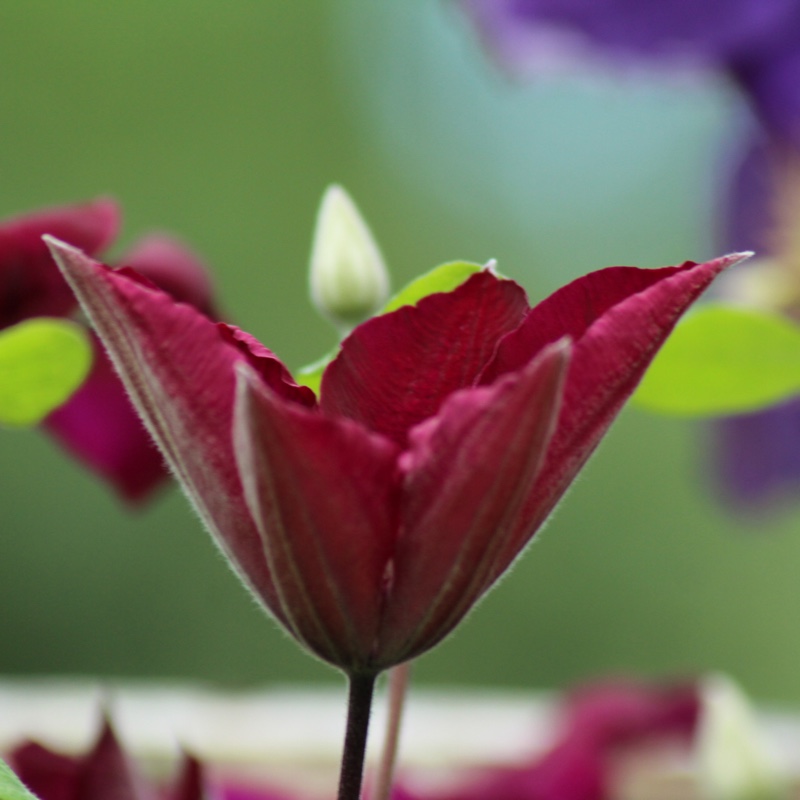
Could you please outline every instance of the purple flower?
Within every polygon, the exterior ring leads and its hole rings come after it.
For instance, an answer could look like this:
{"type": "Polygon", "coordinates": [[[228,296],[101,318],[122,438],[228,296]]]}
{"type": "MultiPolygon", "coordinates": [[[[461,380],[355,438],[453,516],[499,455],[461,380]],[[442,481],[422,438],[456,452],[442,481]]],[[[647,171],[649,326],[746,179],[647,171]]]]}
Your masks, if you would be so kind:
{"type": "MultiPolygon", "coordinates": [[[[723,284],[723,290],[732,301],[783,314],[800,323],[800,239],[796,232],[800,224],[800,152],[766,136],[747,142],[742,159],[725,194],[723,241],[756,250],[761,256],[744,268],[738,277],[723,284]]],[[[719,487],[726,501],[751,509],[766,507],[796,491],[800,481],[800,399],[795,399],[765,411],[729,417],[712,424],[712,457],[719,487]]]]}
{"type": "Polygon", "coordinates": [[[474,19],[487,46],[503,65],[517,71],[536,61],[538,50],[544,49],[548,36],[622,59],[663,65],[678,62],[724,70],[746,94],[763,124],[776,135],[800,143],[800,2],[796,0],[673,0],[666,2],[620,0],[463,0],[463,6],[474,19]]]}
{"type": "MultiPolygon", "coordinates": [[[[463,0],[491,51],[509,68],[519,70],[532,58],[546,31],[556,31],[612,57],[662,66],[678,60],[726,72],[744,92],[762,124],[728,187],[721,216],[725,219],[721,247],[755,251],[764,258],[743,269],[734,291],[737,301],[783,313],[800,322],[800,238],[793,233],[800,223],[800,0],[674,0],[664,3],[629,0],[463,0]]],[[[769,411],[731,417],[714,424],[712,433],[715,473],[726,499],[745,506],[765,505],[800,483],[800,400],[789,402],[769,411]]]]}

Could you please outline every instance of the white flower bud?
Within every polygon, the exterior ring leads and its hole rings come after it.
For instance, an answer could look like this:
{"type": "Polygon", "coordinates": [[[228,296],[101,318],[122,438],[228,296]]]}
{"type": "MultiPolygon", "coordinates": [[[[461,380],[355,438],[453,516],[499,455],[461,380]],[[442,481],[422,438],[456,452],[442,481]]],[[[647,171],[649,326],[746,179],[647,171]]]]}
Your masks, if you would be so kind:
{"type": "Polygon", "coordinates": [[[751,707],[745,695],[734,682],[720,674],[707,680],[703,689],[702,708],[697,748],[698,778],[706,800],[786,800],[788,793],[786,781],[761,736],[751,707]]]}
{"type": "Polygon", "coordinates": [[[387,299],[389,287],[388,273],[381,253],[368,227],[353,201],[344,189],[337,185],[331,185],[325,192],[318,212],[311,256],[310,273],[311,298],[318,310],[340,328],[349,329],[378,311],[387,299]]]}

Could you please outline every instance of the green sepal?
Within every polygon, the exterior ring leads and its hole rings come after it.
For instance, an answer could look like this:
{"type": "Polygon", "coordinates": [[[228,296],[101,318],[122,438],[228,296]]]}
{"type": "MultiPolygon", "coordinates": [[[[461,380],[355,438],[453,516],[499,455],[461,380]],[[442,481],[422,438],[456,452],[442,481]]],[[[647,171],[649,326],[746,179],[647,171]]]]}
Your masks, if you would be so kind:
{"type": "Polygon", "coordinates": [[[93,351],[87,332],[76,323],[67,320],[43,317],[27,320],[0,332],[0,425],[23,427],[36,425],[51,412],[64,403],[83,382],[91,368],[93,351]]]}
{"type": "Polygon", "coordinates": [[[800,326],[782,316],[768,312],[717,303],[704,306],[690,313],[680,322],[655,359],[633,397],[634,405],[656,413],[689,417],[725,416],[756,411],[788,399],[800,392],[800,326]]]}

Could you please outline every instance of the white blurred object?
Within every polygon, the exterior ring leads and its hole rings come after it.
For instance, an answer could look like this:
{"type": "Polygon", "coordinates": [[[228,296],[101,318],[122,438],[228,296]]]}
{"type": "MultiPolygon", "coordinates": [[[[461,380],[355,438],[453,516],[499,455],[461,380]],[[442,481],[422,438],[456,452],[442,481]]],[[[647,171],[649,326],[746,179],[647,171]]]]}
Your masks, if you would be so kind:
{"type": "Polygon", "coordinates": [[[708,800],[784,800],[789,797],[788,781],[785,767],[779,764],[777,756],[777,743],[773,744],[742,690],[728,677],[716,674],[704,682],[702,692],[702,709],[696,748],[698,782],[708,800]]]}
{"type": "MultiPolygon", "coordinates": [[[[185,684],[111,683],[100,686],[96,681],[43,679],[0,681],[0,751],[5,752],[28,737],[56,749],[75,753],[85,751],[96,737],[104,705],[122,741],[138,758],[171,759],[183,749],[218,765],[338,763],[343,736],[346,705],[345,690],[283,687],[259,691],[222,692],[185,684]]],[[[518,762],[542,750],[552,738],[554,704],[548,697],[526,693],[502,692],[466,693],[415,689],[410,698],[401,739],[402,762],[412,765],[497,765],[518,762]]],[[[370,751],[377,756],[380,736],[385,728],[385,707],[382,695],[377,701],[371,725],[370,751]]]]}

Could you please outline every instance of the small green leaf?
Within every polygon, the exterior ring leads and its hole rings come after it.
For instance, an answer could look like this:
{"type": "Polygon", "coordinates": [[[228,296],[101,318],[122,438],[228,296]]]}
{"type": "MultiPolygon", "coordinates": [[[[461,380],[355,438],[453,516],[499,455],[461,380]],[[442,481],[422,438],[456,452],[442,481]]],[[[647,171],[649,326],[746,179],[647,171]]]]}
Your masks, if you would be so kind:
{"type": "Polygon", "coordinates": [[[653,362],[633,398],[634,403],[640,407],[658,413],[685,416],[721,416],[756,411],[787,399],[800,392],[800,326],[779,315],[740,307],[716,304],[705,306],[691,313],[678,325],[653,362]]]}
{"type": "Polygon", "coordinates": [[[318,360],[299,369],[293,375],[298,384],[310,387],[319,398],[322,376],[324,371],[330,362],[335,358],[338,353],[339,348],[337,347],[318,360]]]}
{"type": "MultiPolygon", "coordinates": [[[[421,299],[431,294],[452,291],[463,283],[472,275],[482,270],[483,266],[468,262],[455,261],[443,264],[413,280],[391,298],[378,314],[384,314],[394,311],[403,306],[416,304],[421,299]]],[[[297,382],[310,388],[319,396],[323,372],[330,362],[334,360],[339,350],[338,346],[320,359],[297,370],[294,375],[297,382]]]]}
{"type": "Polygon", "coordinates": [[[71,321],[41,317],[25,321],[0,332],[0,424],[11,426],[29,426],[37,424],[48,414],[66,401],[81,384],[89,372],[92,360],[92,349],[86,331],[71,321]]]}
{"type": "Polygon", "coordinates": [[[0,758],[0,800],[37,800],[36,796],[29,791],[22,783],[16,775],[4,761],[0,758]]]}
{"type": "Polygon", "coordinates": [[[395,310],[403,306],[416,304],[419,300],[431,294],[452,291],[466,281],[472,275],[484,269],[481,265],[468,262],[456,261],[440,265],[412,281],[391,298],[380,313],[387,313],[395,310]]]}

